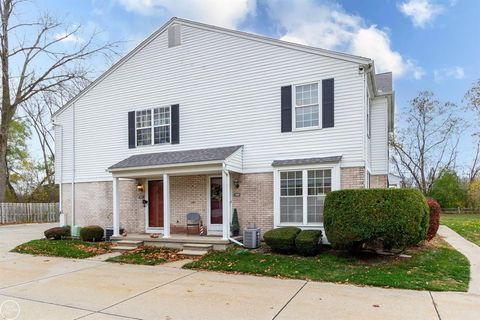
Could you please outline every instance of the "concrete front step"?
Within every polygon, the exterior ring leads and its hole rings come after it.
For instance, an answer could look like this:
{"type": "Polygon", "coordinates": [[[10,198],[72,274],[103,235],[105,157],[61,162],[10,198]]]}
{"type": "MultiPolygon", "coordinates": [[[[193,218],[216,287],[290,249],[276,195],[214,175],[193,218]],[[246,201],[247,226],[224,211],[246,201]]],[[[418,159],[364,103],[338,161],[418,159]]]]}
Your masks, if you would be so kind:
{"type": "Polygon", "coordinates": [[[209,250],[213,250],[213,245],[209,244],[190,243],[186,243],[184,244],[183,245],[183,250],[192,251],[204,251],[208,252],[209,250]]]}
{"type": "Polygon", "coordinates": [[[143,244],[143,241],[135,240],[121,240],[116,242],[117,244],[117,245],[125,247],[131,247],[135,248],[143,244]]]}
{"type": "Polygon", "coordinates": [[[183,250],[179,252],[178,251],[178,255],[189,256],[202,256],[208,253],[208,251],[192,250],[183,250]]]}
{"type": "Polygon", "coordinates": [[[111,248],[112,250],[112,251],[116,252],[120,252],[131,251],[137,248],[138,247],[126,246],[115,246],[111,248]]]}

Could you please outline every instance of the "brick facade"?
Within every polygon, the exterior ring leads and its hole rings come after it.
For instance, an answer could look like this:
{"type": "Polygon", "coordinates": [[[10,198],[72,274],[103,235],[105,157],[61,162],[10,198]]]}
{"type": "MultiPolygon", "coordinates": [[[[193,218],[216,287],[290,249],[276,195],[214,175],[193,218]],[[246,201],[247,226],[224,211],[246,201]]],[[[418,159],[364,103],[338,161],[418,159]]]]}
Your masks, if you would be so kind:
{"type": "Polygon", "coordinates": [[[364,188],[365,186],[365,168],[363,167],[349,167],[345,168],[341,168],[341,189],[355,189],[364,188]]]}
{"type": "MultiPolygon", "coordinates": [[[[241,229],[254,224],[264,232],[273,228],[274,220],[273,185],[273,173],[237,174],[231,174],[232,189],[232,208],[238,211],[241,229]],[[235,179],[240,183],[238,189],[234,185],[235,179]]],[[[171,233],[185,232],[186,216],[187,212],[199,212],[206,227],[208,221],[207,211],[208,205],[208,193],[207,189],[208,175],[193,175],[189,176],[170,176],[171,204],[171,233]]],[[[103,227],[112,227],[112,182],[106,182],[76,183],[76,199],[75,203],[76,211],[76,224],[83,226],[93,224],[97,224],[103,227]]],[[[137,191],[135,180],[120,180],[120,225],[129,232],[145,232],[145,209],[142,203],[144,193],[137,191]]],[[[341,168],[341,189],[364,188],[364,177],[365,169],[361,167],[353,167],[349,168],[341,168]]],[[[63,210],[66,215],[66,223],[71,225],[71,184],[63,184],[63,210]]],[[[386,176],[371,176],[372,186],[378,187],[386,183],[386,176]]]]}
{"type": "MultiPolygon", "coordinates": [[[[113,213],[112,206],[112,182],[89,182],[85,183],[75,183],[75,224],[82,226],[91,225],[99,225],[103,227],[112,227],[113,223],[112,217],[113,213]]],[[[137,191],[135,180],[120,180],[120,226],[130,232],[140,232],[144,231],[145,218],[144,209],[142,202],[142,197],[143,193],[137,191]]],[[[62,192],[63,194],[63,205],[62,210],[66,217],[66,224],[72,224],[71,207],[71,184],[64,184],[62,192]]]]}
{"type": "Polygon", "coordinates": [[[238,213],[241,230],[247,226],[254,224],[262,229],[262,233],[273,228],[274,220],[273,191],[273,173],[256,173],[254,174],[240,174],[232,175],[231,180],[239,179],[239,187],[238,189],[232,186],[232,207],[237,209],[238,213]]]}
{"type": "MultiPolygon", "coordinates": [[[[273,173],[260,173],[258,174],[232,174],[232,193],[240,195],[232,198],[232,207],[237,209],[242,230],[248,224],[255,224],[265,230],[273,228],[273,173]],[[233,186],[233,181],[239,178],[240,185],[238,189],[233,186]]],[[[171,218],[171,233],[177,233],[186,232],[186,214],[191,211],[200,213],[203,223],[206,227],[208,220],[207,211],[208,193],[207,189],[208,175],[195,175],[193,176],[170,176],[171,218]]],[[[89,182],[87,183],[76,183],[75,192],[76,224],[82,226],[95,224],[105,227],[112,227],[112,182],[89,182]]],[[[145,232],[145,209],[142,203],[143,193],[136,190],[136,180],[120,180],[120,226],[130,232],[145,232]]],[[[71,225],[71,184],[63,184],[63,211],[66,216],[66,223],[71,225]]]]}
{"type": "Polygon", "coordinates": [[[370,187],[373,188],[387,188],[388,186],[388,175],[370,175],[370,187]]]}
{"type": "Polygon", "coordinates": [[[207,186],[208,176],[204,175],[196,175],[194,176],[174,176],[170,177],[170,192],[171,226],[171,233],[182,233],[186,232],[186,214],[190,212],[198,212],[201,216],[203,223],[206,227],[208,222],[207,211],[207,186]]]}

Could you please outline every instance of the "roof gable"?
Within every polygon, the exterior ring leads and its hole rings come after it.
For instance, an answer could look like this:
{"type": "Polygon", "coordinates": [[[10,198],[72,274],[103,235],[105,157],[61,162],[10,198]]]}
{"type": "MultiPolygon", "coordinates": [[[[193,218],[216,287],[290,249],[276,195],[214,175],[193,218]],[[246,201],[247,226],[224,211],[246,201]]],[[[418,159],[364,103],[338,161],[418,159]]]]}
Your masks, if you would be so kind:
{"type": "Polygon", "coordinates": [[[55,112],[52,117],[56,117],[71,105],[87,93],[94,87],[125,63],[167,30],[170,25],[178,24],[205,30],[222,33],[241,38],[264,43],[271,45],[279,46],[290,49],[346,61],[361,64],[370,64],[374,62],[370,59],[353,55],[314,47],[298,44],[240,31],[232,30],[184,19],[173,17],[162,26],[154,32],[137,46],[118,61],[96,79],[83,90],[73,98],[67,102],[64,106],[55,112]]]}

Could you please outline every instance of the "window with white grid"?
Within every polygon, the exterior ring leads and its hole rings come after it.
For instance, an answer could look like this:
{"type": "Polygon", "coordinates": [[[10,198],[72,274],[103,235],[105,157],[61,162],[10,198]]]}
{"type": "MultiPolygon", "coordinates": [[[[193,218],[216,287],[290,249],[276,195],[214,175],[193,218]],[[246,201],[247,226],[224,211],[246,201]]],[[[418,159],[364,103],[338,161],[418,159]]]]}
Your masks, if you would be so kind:
{"type": "Polygon", "coordinates": [[[299,85],[295,86],[295,93],[294,97],[295,103],[294,113],[295,124],[295,128],[300,129],[302,128],[317,127],[319,126],[319,92],[318,83],[312,83],[310,84],[299,85]]]}
{"type": "Polygon", "coordinates": [[[310,170],[307,172],[308,180],[307,212],[307,223],[318,223],[323,222],[323,214],[324,202],[326,194],[331,191],[332,186],[331,169],[325,170],[310,170]]]}
{"type": "Polygon", "coordinates": [[[280,195],[280,220],[282,223],[297,222],[302,222],[303,218],[303,184],[302,171],[291,171],[287,172],[280,172],[280,184],[281,188],[280,195]]]}
{"type": "Polygon", "coordinates": [[[170,119],[171,115],[170,111],[170,107],[158,107],[160,108],[155,108],[136,111],[136,134],[137,146],[142,146],[146,145],[170,143],[170,119]]]}
{"type": "Polygon", "coordinates": [[[323,214],[325,195],[332,191],[332,169],[322,169],[312,170],[304,169],[306,170],[285,171],[280,173],[280,223],[293,223],[305,225],[310,224],[318,224],[323,222],[323,214]]]}
{"type": "Polygon", "coordinates": [[[151,136],[152,138],[151,131],[152,122],[151,115],[151,109],[141,110],[136,112],[136,132],[137,146],[151,145],[152,143],[151,136]]]}

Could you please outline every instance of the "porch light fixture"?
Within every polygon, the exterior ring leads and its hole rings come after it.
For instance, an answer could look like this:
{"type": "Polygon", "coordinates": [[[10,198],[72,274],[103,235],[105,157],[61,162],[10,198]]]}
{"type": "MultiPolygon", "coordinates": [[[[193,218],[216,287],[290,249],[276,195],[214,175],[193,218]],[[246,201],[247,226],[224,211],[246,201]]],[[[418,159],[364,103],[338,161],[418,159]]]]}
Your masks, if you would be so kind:
{"type": "Polygon", "coordinates": [[[240,182],[238,178],[233,181],[235,188],[237,188],[238,189],[240,185],[240,182]]]}
{"type": "Polygon", "coordinates": [[[143,192],[144,191],[144,187],[143,183],[139,182],[138,181],[136,188],[137,186],[137,190],[140,192],[143,192]]]}

